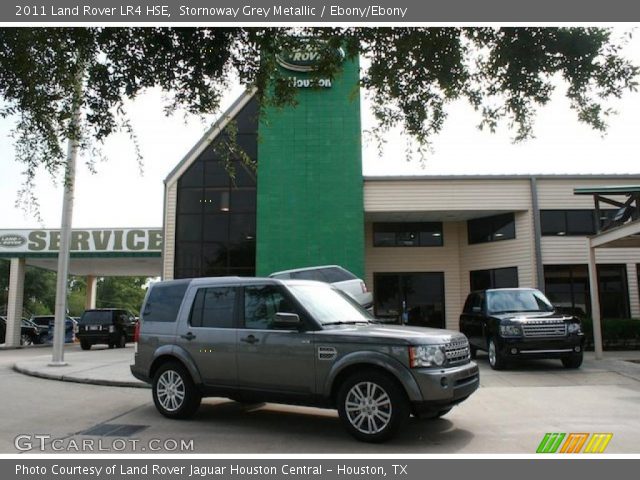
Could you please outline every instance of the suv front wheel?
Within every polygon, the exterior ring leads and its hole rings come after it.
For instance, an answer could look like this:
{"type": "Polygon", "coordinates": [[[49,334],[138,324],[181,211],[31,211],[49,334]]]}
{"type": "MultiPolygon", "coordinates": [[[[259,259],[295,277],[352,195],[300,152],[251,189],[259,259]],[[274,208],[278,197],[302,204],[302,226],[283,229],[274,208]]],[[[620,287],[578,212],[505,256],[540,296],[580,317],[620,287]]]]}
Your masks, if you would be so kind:
{"type": "Polygon", "coordinates": [[[154,403],[158,411],[167,418],[182,419],[187,418],[196,413],[201,401],[201,394],[197,389],[189,373],[183,366],[176,362],[169,362],[160,366],[154,376],[152,387],[152,391],[154,403]]]}
{"type": "Polygon", "coordinates": [[[409,416],[409,406],[405,394],[394,380],[384,373],[374,371],[353,374],[340,387],[337,397],[339,415],[349,433],[359,440],[370,442],[381,442],[390,439],[409,416]]]}

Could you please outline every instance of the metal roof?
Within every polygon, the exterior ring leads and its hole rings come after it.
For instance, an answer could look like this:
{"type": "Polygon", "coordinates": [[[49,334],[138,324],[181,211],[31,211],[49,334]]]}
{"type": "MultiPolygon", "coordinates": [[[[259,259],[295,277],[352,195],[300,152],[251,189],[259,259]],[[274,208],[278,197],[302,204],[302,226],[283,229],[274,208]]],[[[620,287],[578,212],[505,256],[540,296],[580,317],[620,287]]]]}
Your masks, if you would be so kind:
{"type": "Polygon", "coordinates": [[[615,186],[592,187],[578,188],[574,189],[574,194],[579,195],[591,195],[595,194],[608,195],[621,195],[635,193],[640,193],[640,185],[617,185],[615,186]]]}

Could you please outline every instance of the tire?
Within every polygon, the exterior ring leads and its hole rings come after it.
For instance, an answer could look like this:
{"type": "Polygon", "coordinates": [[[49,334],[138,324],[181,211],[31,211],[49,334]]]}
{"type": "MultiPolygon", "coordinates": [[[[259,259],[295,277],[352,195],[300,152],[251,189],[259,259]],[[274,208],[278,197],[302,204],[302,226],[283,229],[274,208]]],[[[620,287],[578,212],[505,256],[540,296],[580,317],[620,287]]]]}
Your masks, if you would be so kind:
{"type": "Polygon", "coordinates": [[[22,334],[24,335],[21,335],[20,344],[23,346],[29,346],[34,344],[32,337],[26,334],[22,334]]]}
{"type": "Polygon", "coordinates": [[[375,443],[386,441],[393,436],[408,418],[410,413],[409,404],[404,391],[395,379],[384,373],[372,370],[356,373],[347,378],[339,387],[337,397],[338,413],[347,431],[358,440],[375,443]]]}
{"type": "Polygon", "coordinates": [[[493,337],[491,337],[488,342],[488,350],[489,361],[490,367],[494,370],[502,370],[506,368],[506,361],[504,357],[498,350],[496,346],[496,343],[493,337]]]}
{"type": "Polygon", "coordinates": [[[167,362],[160,366],[154,376],[152,387],[152,394],[155,406],[160,413],[167,418],[178,419],[183,419],[191,417],[196,413],[201,401],[201,395],[187,370],[180,364],[176,362],[167,362]]]}
{"type": "Polygon", "coordinates": [[[81,339],[80,345],[82,350],[90,350],[92,346],[92,344],[86,341],[82,340],[81,339]]]}
{"type": "Polygon", "coordinates": [[[476,359],[477,355],[477,347],[474,346],[470,344],[469,346],[470,350],[470,355],[471,359],[476,359]]]}
{"type": "Polygon", "coordinates": [[[116,343],[115,344],[116,348],[125,348],[126,346],[126,335],[123,333],[121,333],[116,343]]]}
{"type": "Polygon", "coordinates": [[[571,369],[575,369],[579,368],[582,364],[583,360],[583,353],[581,352],[576,354],[572,354],[561,359],[564,368],[571,369]]]}

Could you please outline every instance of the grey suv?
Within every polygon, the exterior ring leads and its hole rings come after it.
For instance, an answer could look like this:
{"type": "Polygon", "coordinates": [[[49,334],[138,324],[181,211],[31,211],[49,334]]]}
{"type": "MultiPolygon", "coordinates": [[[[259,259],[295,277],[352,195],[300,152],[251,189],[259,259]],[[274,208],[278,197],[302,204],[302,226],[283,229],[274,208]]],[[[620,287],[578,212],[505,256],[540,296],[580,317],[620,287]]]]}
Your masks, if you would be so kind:
{"type": "Polygon", "coordinates": [[[379,324],[351,297],[330,285],[313,281],[226,277],[168,281],[153,284],[147,293],[138,327],[135,360],[130,369],[135,377],[152,384],[153,400],[160,413],[169,418],[185,418],[195,414],[203,396],[221,396],[244,402],[264,401],[336,408],[347,430],[359,440],[378,442],[390,438],[410,415],[439,418],[478,389],[479,373],[477,365],[471,361],[468,342],[465,336],[456,331],[379,324]]]}

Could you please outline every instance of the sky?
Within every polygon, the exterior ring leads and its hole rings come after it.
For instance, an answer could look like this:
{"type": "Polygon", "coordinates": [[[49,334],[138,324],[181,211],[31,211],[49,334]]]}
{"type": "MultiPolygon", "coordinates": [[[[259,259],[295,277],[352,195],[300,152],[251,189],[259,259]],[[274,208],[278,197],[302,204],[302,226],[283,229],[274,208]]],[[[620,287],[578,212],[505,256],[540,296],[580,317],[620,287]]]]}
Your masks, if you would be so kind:
{"type": "MultiPolygon", "coordinates": [[[[406,138],[399,131],[389,132],[384,152],[379,156],[375,143],[368,135],[363,136],[363,174],[367,176],[380,175],[573,174],[620,173],[640,174],[640,92],[627,93],[621,100],[609,103],[619,113],[611,119],[607,134],[603,136],[578,121],[563,95],[563,89],[560,85],[551,103],[538,112],[535,130],[536,138],[516,145],[511,142],[512,134],[504,128],[494,134],[478,131],[479,116],[463,101],[450,104],[448,119],[442,132],[434,139],[433,150],[424,162],[414,159],[408,162],[405,153],[406,138]]],[[[164,116],[162,93],[152,89],[126,105],[145,158],[142,174],[133,154],[133,145],[125,134],[112,136],[102,148],[108,161],[96,164],[97,173],[91,173],[81,157],[78,162],[73,221],[73,228],[158,227],[162,226],[163,180],[204,133],[217,116],[211,116],[204,120],[178,113],[171,117],[164,116]]],[[[35,228],[60,228],[63,191],[60,179],[52,179],[43,171],[37,175],[36,191],[40,204],[41,224],[15,205],[23,178],[21,174],[23,167],[14,160],[11,133],[13,122],[4,118],[0,123],[0,204],[4,205],[0,215],[0,229],[35,228]]],[[[623,53],[640,66],[640,39],[636,35],[623,53]]],[[[362,95],[362,127],[365,132],[374,125],[367,97],[362,95]]],[[[223,102],[223,111],[243,90],[238,86],[231,90],[223,102]]]]}

